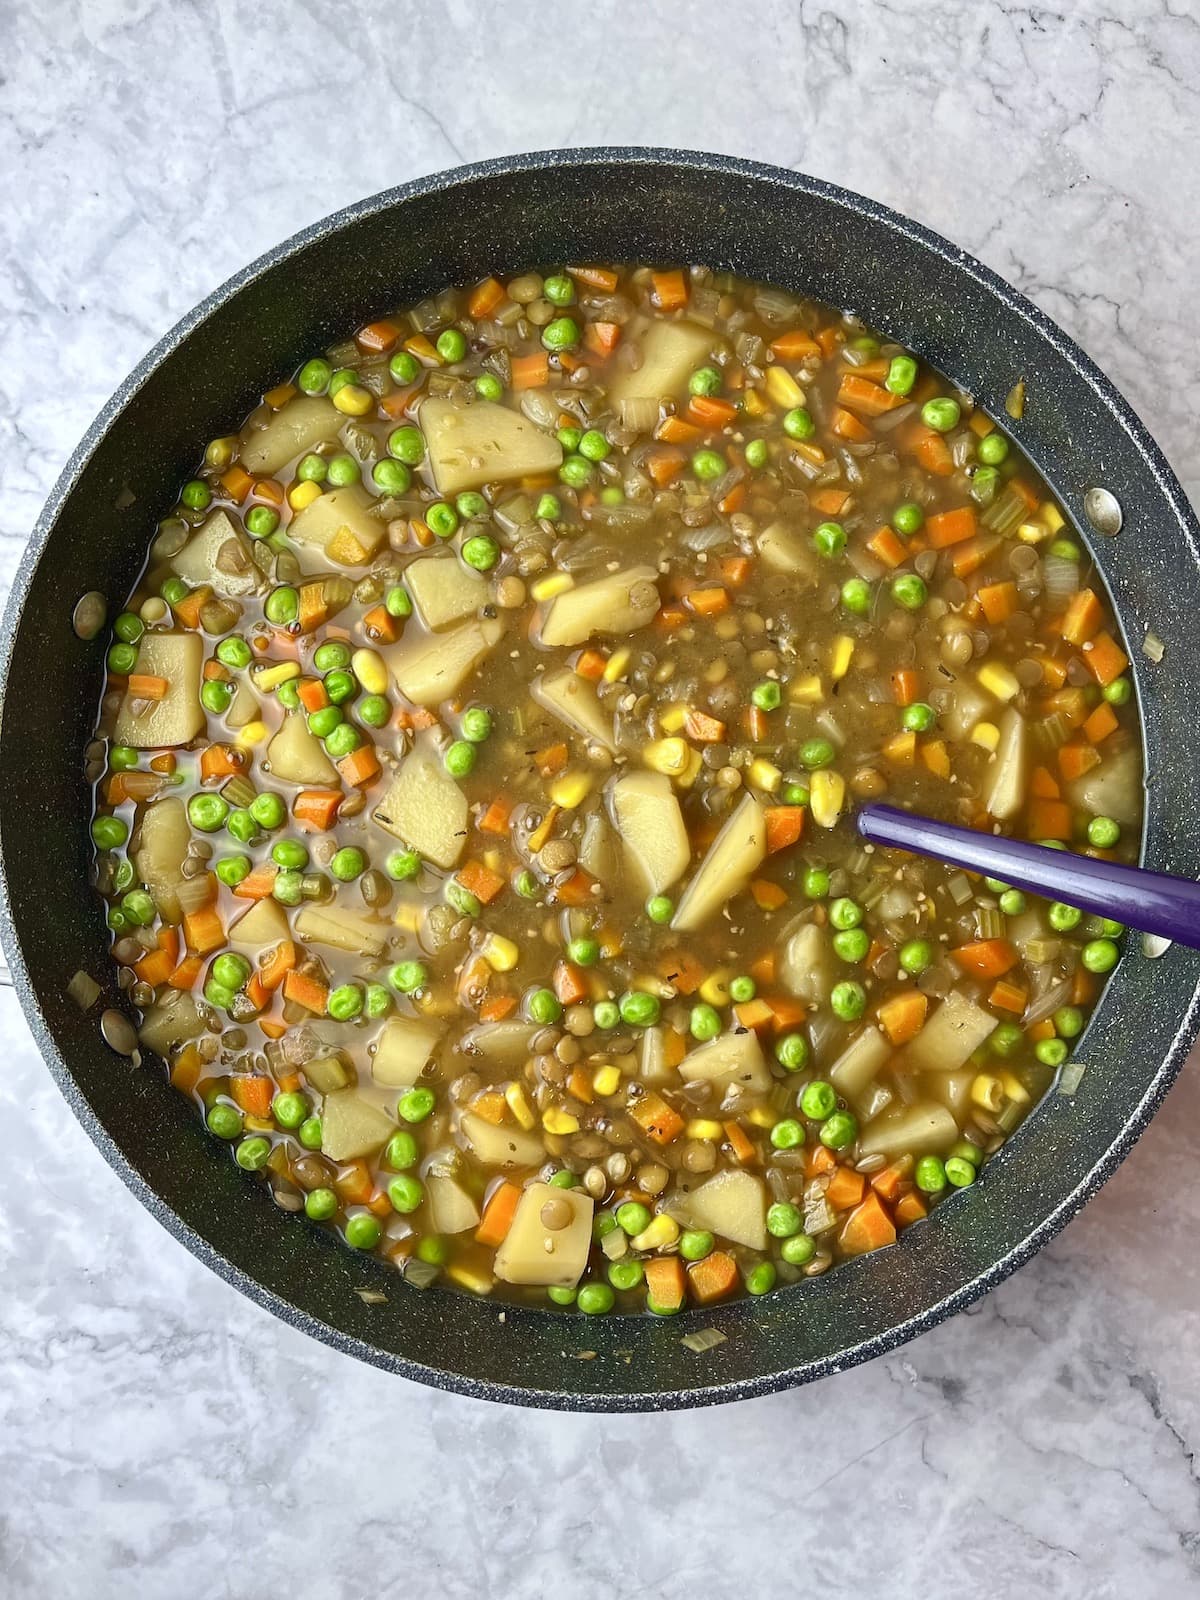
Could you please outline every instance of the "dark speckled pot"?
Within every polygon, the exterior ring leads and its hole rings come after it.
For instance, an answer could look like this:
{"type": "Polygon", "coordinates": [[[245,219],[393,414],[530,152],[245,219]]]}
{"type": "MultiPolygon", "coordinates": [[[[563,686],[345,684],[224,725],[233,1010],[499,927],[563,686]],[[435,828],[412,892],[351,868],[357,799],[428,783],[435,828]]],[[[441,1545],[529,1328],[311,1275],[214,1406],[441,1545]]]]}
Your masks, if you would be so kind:
{"type": "Polygon", "coordinates": [[[88,796],[79,771],[96,704],[105,647],[76,641],[68,622],[78,595],[96,587],[118,602],[136,577],[151,529],[207,439],[221,433],[310,352],[373,316],[451,283],[566,259],[702,260],[849,307],[926,357],[998,414],[1015,377],[1028,378],[1028,408],[1014,432],[1082,528],[1083,492],[1098,482],[1114,491],[1127,511],[1125,532],[1091,544],[1117,601],[1143,700],[1149,775],[1146,864],[1200,876],[1193,684],[1200,681],[1200,574],[1196,520],[1158,449],[1123,399],[1062,332],[1018,294],[953,246],[876,204],[810,179],[721,157],[638,150],[545,153],[458,170],[372,198],[302,233],[245,270],[187,317],[121,386],[71,458],[35,530],[8,607],[0,736],[3,938],[30,1025],[59,1086],[105,1157],[174,1237],[254,1300],[339,1349],[437,1387],[524,1404],[598,1410],[673,1408],[752,1396],[826,1375],[891,1349],[965,1306],[1021,1264],[1081,1208],[1127,1153],[1180,1068],[1196,1028],[1197,954],[1177,948],[1155,963],[1133,954],[1120,966],[1081,1048],[1089,1070],[1073,1100],[1052,1093],[980,1179],[893,1248],[784,1293],[676,1318],[587,1318],[510,1308],[437,1290],[423,1293],[275,1207],[208,1137],[156,1070],[125,1073],[63,992],[77,967],[107,977],[103,917],[88,884],[88,796]],[[715,1325],[729,1341],[703,1356],[684,1348],[682,1334],[715,1325]],[[1138,647],[1152,625],[1166,644],[1165,662],[1152,669],[1138,647]],[[382,1288],[386,1304],[364,1305],[355,1289],[382,1288]]]}

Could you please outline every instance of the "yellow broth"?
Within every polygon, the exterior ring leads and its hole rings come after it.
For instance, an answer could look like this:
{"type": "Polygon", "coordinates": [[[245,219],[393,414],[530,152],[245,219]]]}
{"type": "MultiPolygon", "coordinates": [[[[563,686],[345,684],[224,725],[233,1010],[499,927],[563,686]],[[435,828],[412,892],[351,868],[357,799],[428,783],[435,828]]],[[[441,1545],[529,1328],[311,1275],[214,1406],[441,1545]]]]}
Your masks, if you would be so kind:
{"type": "Polygon", "coordinates": [[[214,441],[155,540],[110,649],[93,839],[122,979],[143,1014],[142,1037],[242,1166],[268,1183],[277,1201],[395,1263],[409,1279],[578,1309],[672,1311],[821,1274],[841,1258],[884,1246],[976,1176],[1064,1064],[1117,954],[1120,928],[953,869],[858,843],[852,809],[879,796],[935,815],[1128,861],[1137,853],[1141,789],[1136,715],[1117,629],[1100,582],[1045,485],[990,419],[907,352],[828,307],[705,269],[587,267],[452,290],[362,329],[269,394],[236,433],[214,441]]]}

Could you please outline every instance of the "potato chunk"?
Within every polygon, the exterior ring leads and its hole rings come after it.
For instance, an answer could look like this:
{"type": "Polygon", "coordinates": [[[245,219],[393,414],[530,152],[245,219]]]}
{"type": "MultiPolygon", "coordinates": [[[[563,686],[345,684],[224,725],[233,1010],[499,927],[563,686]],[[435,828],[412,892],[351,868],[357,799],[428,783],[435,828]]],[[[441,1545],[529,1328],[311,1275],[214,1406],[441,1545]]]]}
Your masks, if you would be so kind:
{"type": "Polygon", "coordinates": [[[752,794],[747,793],[721,829],[679,903],[672,924],[676,930],[690,931],[699,927],[744,888],[766,855],[766,820],[762,806],[752,794]]]}
{"type": "Polygon", "coordinates": [[[814,923],[802,924],[783,947],[779,973],[780,982],[798,998],[813,1006],[825,1004],[837,979],[834,958],[826,930],[814,923]]]}
{"type": "Polygon", "coordinates": [[[322,1153],[336,1162],[351,1160],[373,1154],[389,1139],[396,1125],[386,1112],[352,1088],[325,1095],[322,1107],[322,1153]]]}
{"type": "Polygon", "coordinates": [[[772,524],[761,532],[757,540],[760,555],[765,565],[778,572],[816,582],[818,573],[817,559],[814,552],[799,533],[793,533],[780,524],[772,524]]]}
{"type": "Polygon", "coordinates": [[[690,845],[679,802],[670,781],[664,774],[637,771],[619,779],[612,786],[610,797],[614,821],[623,843],[628,863],[643,892],[648,895],[662,894],[686,873],[691,854],[690,845]]]}
{"type": "Polygon", "coordinates": [[[408,1089],[417,1083],[426,1065],[441,1039],[443,1030],[435,1023],[406,1015],[389,1018],[379,1037],[371,1064],[374,1081],[383,1087],[408,1089]]]}
{"type": "Polygon", "coordinates": [[[609,401],[618,409],[623,401],[638,399],[658,401],[679,397],[692,371],[705,362],[713,349],[714,337],[713,331],[688,321],[668,321],[657,319],[650,323],[641,341],[642,362],[637,369],[624,371],[614,377],[609,387],[609,401]]]}
{"type": "Polygon", "coordinates": [[[267,746],[266,755],[269,770],[274,778],[285,783],[326,787],[338,784],[340,780],[321,743],[308,727],[305,715],[301,710],[288,713],[267,746]]]}
{"type": "Polygon", "coordinates": [[[693,1225],[752,1249],[765,1249],[767,1243],[766,1220],[766,1191],[763,1180],[745,1171],[731,1170],[720,1173],[708,1180],[688,1196],[685,1203],[693,1225]]]}
{"type": "Polygon", "coordinates": [[[532,699],[574,732],[612,752],[617,748],[612,715],[601,705],[594,686],[570,667],[544,673],[533,678],[531,688],[532,699]]]}
{"type": "Polygon", "coordinates": [[[850,1042],[829,1069],[829,1080],[838,1093],[848,1098],[857,1098],[866,1090],[893,1053],[890,1043],[878,1028],[868,1025],[850,1042]]]}
{"type": "Polygon", "coordinates": [[[999,1019],[957,991],[952,991],[931,1015],[921,1030],[906,1046],[899,1059],[904,1070],[914,1072],[937,1070],[949,1071],[961,1068],[974,1051],[988,1038],[998,1025],[999,1019]]]}
{"type": "Polygon", "coordinates": [[[199,634],[148,631],[142,636],[135,671],[139,674],[166,679],[168,687],[163,699],[146,702],[144,710],[134,709],[142,703],[127,691],[117,716],[112,742],[140,749],[186,745],[196,738],[206,726],[205,712],[199,699],[205,646],[199,634]]]}
{"type": "Polygon", "coordinates": [[[576,1283],[585,1268],[590,1247],[594,1200],[579,1190],[566,1190],[538,1181],[526,1188],[517,1206],[510,1230],[497,1251],[494,1264],[497,1279],[513,1284],[566,1287],[576,1283]]]}
{"type": "Polygon", "coordinates": [[[447,632],[429,635],[425,638],[402,646],[390,652],[390,666],[398,688],[413,703],[422,706],[433,706],[457,692],[500,639],[503,630],[500,622],[493,620],[473,620],[447,632]]]}
{"type": "Polygon", "coordinates": [[[308,904],[298,912],[295,921],[296,935],[305,941],[347,951],[354,954],[379,958],[386,948],[387,928],[335,905],[328,906],[308,904]]]}
{"type": "Polygon", "coordinates": [[[706,1081],[721,1089],[736,1087],[752,1093],[764,1093],[771,1088],[771,1076],[756,1035],[752,1032],[725,1034],[689,1052],[679,1064],[679,1075],[687,1082],[706,1081]]]}
{"type": "Polygon", "coordinates": [[[931,1102],[918,1102],[899,1111],[886,1114],[867,1124],[860,1136],[860,1150],[864,1156],[882,1154],[890,1158],[902,1154],[922,1155],[948,1150],[959,1137],[959,1128],[953,1116],[945,1106],[931,1102]]]}
{"type": "Polygon", "coordinates": [[[182,877],[181,867],[191,841],[191,831],[184,802],[174,795],[150,803],[143,812],[139,825],[139,840],[135,861],[138,876],[151,893],[161,918],[168,924],[179,924],[182,915],[177,896],[182,877]]]}
{"type": "Polygon", "coordinates": [[[452,555],[422,557],[414,561],[405,569],[404,582],[421,620],[428,629],[436,631],[477,612],[486,603],[490,592],[488,583],[452,555]]]}
{"type": "Polygon", "coordinates": [[[441,868],[448,869],[456,865],[464,849],[469,817],[468,803],[459,785],[448,773],[431,744],[423,743],[415,746],[401,761],[386,795],[374,812],[374,819],[411,849],[441,868]]]}
{"type": "Polygon", "coordinates": [[[1028,737],[1025,719],[1014,707],[1006,709],[1001,720],[999,743],[985,776],[986,782],[983,803],[990,815],[1001,820],[1015,816],[1023,805],[1029,777],[1028,737]]]}
{"type": "Polygon", "coordinates": [[[383,521],[369,513],[374,501],[360,483],[354,483],[325,492],[295,515],[285,531],[293,545],[315,549],[330,561],[343,566],[365,565],[376,553],[384,539],[386,530],[383,521]]]}
{"type": "Polygon", "coordinates": [[[462,406],[449,399],[432,397],[420,404],[419,422],[426,439],[429,462],[439,494],[450,496],[491,483],[556,472],[564,457],[560,443],[520,413],[497,403],[481,401],[462,406]]]}
{"type": "Polygon", "coordinates": [[[545,1145],[539,1134],[507,1125],[498,1126],[473,1113],[464,1112],[460,1118],[459,1129],[462,1138],[481,1163],[486,1166],[504,1169],[538,1166],[545,1158],[545,1145]]]}
{"type": "Polygon", "coordinates": [[[270,417],[264,427],[248,434],[240,446],[239,458],[246,471],[254,475],[271,476],[302,452],[336,439],[346,419],[326,397],[296,396],[270,417]]]}
{"type": "Polygon", "coordinates": [[[230,943],[264,951],[291,937],[291,931],[286,913],[281,905],[269,896],[256,902],[232,924],[229,930],[230,943]]]}
{"type": "Polygon", "coordinates": [[[460,1233],[476,1227],[480,1219],[480,1213],[474,1200],[462,1184],[449,1174],[431,1170],[425,1181],[426,1199],[433,1228],[437,1233],[447,1235],[460,1233]]]}
{"type": "Polygon", "coordinates": [[[553,647],[581,645],[595,633],[606,632],[625,635],[649,623],[660,609],[660,598],[656,584],[659,575],[655,567],[635,566],[602,577],[563,592],[552,599],[541,623],[541,643],[553,647]]]}
{"type": "Polygon", "coordinates": [[[163,992],[163,997],[147,1009],[138,1032],[140,1043],[165,1059],[174,1046],[197,1038],[206,1029],[191,994],[168,989],[163,992]]]}
{"type": "Polygon", "coordinates": [[[194,587],[207,584],[219,595],[230,597],[246,597],[265,584],[265,578],[253,558],[251,541],[233,522],[226,511],[215,511],[170,561],[172,570],[194,587]]]}

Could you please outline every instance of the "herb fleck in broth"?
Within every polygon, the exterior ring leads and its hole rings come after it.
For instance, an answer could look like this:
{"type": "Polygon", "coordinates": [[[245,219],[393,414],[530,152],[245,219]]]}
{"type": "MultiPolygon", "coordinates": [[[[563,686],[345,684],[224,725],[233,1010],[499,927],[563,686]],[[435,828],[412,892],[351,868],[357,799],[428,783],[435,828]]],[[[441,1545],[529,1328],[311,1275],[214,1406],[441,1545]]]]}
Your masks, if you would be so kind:
{"type": "Polygon", "coordinates": [[[153,543],[145,576],[114,626],[100,731],[108,752],[92,831],[117,961],[131,971],[142,1036],[238,1163],[270,1183],[280,1204],[338,1228],[352,1247],[382,1254],[414,1279],[590,1312],[645,1308],[659,1314],[773,1288],[886,1244],[978,1173],[1065,1062],[1118,952],[1120,927],[933,863],[862,847],[848,817],[857,802],[884,796],[932,815],[1133,860],[1140,822],[1140,761],[1128,666],[1102,586],[1047,490],[995,425],[914,358],[825,307],[708,270],[586,267],[454,290],[363,329],[271,392],[237,433],[214,441],[153,543]]]}

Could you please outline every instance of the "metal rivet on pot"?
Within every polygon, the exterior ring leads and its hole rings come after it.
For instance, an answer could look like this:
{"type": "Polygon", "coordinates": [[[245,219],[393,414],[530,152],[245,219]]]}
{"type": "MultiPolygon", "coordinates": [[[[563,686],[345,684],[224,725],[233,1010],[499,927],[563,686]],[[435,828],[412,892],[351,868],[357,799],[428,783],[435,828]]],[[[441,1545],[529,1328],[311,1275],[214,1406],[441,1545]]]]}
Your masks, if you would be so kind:
{"type": "Polygon", "coordinates": [[[1119,534],[1123,525],[1123,513],[1120,503],[1110,491],[1101,487],[1093,487],[1084,494],[1084,509],[1088,522],[1096,532],[1109,537],[1119,534]]]}
{"type": "Polygon", "coordinates": [[[80,598],[75,607],[72,616],[72,624],[75,634],[82,640],[89,641],[95,638],[104,626],[107,615],[107,602],[105,596],[97,591],[89,591],[80,598]]]}
{"type": "Polygon", "coordinates": [[[138,1043],[137,1035],[133,1025],[125,1015],[116,1009],[110,1008],[105,1010],[100,1019],[100,1032],[105,1043],[115,1052],[124,1056],[132,1056],[137,1053],[138,1043]]]}

